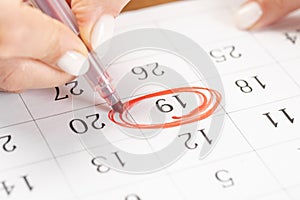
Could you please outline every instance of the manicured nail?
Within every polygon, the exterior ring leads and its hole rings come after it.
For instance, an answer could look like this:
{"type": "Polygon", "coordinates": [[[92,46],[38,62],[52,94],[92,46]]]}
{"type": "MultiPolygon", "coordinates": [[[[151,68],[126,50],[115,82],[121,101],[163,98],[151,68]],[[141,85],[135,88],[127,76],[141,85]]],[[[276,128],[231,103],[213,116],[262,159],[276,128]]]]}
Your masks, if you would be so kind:
{"type": "Polygon", "coordinates": [[[251,28],[261,17],[263,14],[263,12],[259,4],[255,2],[251,2],[242,6],[237,12],[235,16],[235,19],[237,27],[243,30],[251,28]]]}
{"type": "Polygon", "coordinates": [[[111,15],[103,15],[96,23],[93,29],[91,36],[91,42],[93,49],[95,49],[100,46],[103,42],[109,39],[113,36],[115,24],[115,20],[113,16],[111,15]]]}
{"type": "Polygon", "coordinates": [[[77,76],[81,75],[87,72],[89,67],[87,60],[87,58],[81,54],[75,51],[68,51],[58,60],[57,65],[59,67],[64,71],[72,75],[77,76]]]}

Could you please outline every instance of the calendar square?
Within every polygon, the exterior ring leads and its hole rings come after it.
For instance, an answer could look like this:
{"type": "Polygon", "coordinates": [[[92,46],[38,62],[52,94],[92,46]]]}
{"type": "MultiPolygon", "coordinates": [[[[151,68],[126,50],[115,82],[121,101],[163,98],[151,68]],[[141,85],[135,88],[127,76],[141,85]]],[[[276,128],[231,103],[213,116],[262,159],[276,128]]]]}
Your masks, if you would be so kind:
{"type": "Polygon", "coordinates": [[[198,167],[196,166],[185,170],[176,172],[171,175],[181,191],[183,191],[187,199],[199,199],[204,197],[208,197],[212,199],[218,199],[222,198],[227,199],[241,199],[252,198],[256,196],[277,190],[281,187],[278,184],[254,153],[250,153],[250,154],[239,156],[229,159],[198,167]]]}
{"type": "Polygon", "coordinates": [[[0,171],[6,170],[8,169],[26,165],[32,163],[38,162],[52,158],[51,152],[49,150],[47,145],[35,124],[32,122],[21,124],[0,129],[0,161],[1,159],[0,171]]]}
{"type": "Polygon", "coordinates": [[[18,94],[1,93],[0,91],[0,128],[2,127],[20,123],[32,120],[32,119],[25,106],[22,100],[18,94]]]}
{"type": "Polygon", "coordinates": [[[299,97],[295,97],[287,100],[284,100],[265,105],[259,106],[251,109],[230,113],[229,114],[232,118],[236,125],[244,136],[255,149],[269,146],[295,139],[299,138],[299,122],[297,121],[297,117],[300,112],[298,104],[299,104],[299,97]]]}
{"type": "Polygon", "coordinates": [[[12,169],[0,173],[0,180],[1,184],[0,195],[0,199],[23,199],[40,200],[41,198],[46,200],[57,199],[69,199],[74,197],[69,187],[65,181],[63,175],[60,170],[55,161],[50,160],[34,164],[25,166],[20,168],[12,169]]]}
{"type": "Polygon", "coordinates": [[[92,106],[97,104],[104,103],[104,100],[100,98],[99,94],[96,93],[83,77],[81,77],[76,80],[69,82],[62,86],[54,88],[41,90],[30,90],[23,93],[22,97],[28,107],[34,118],[34,119],[38,119],[60,114],[74,110],[92,106]]]}
{"type": "Polygon", "coordinates": [[[300,180],[300,176],[298,172],[298,170],[300,166],[300,164],[297,159],[300,153],[300,138],[297,138],[299,139],[293,141],[284,143],[277,145],[271,146],[267,148],[258,151],[258,153],[272,172],[277,179],[279,179],[280,183],[286,188],[293,186],[298,184],[300,180]]]}

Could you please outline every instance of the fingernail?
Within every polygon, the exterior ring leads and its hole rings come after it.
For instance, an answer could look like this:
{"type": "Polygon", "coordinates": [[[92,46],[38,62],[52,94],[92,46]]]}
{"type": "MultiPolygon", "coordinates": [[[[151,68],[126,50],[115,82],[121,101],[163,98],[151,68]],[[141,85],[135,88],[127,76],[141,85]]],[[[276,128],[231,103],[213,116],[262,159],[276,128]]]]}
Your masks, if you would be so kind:
{"type": "Polygon", "coordinates": [[[261,17],[263,14],[263,12],[259,4],[255,2],[251,2],[242,6],[237,12],[235,16],[235,19],[237,27],[243,30],[251,28],[261,17]]]}
{"type": "Polygon", "coordinates": [[[91,36],[91,42],[93,49],[95,49],[100,46],[103,42],[109,39],[113,36],[115,24],[115,20],[113,16],[111,15],[103,15],[96,23],[93,29],[91,36]]]}
{"type": "Polygon", "coordinates": [[[57,65],[59,67],[64,71],[72,75],[77,76],[81,75],[87,72],[89,67],[87,60],[87,58],[81,54],[75,51],[68,51],[58,60],[57,65]]]}

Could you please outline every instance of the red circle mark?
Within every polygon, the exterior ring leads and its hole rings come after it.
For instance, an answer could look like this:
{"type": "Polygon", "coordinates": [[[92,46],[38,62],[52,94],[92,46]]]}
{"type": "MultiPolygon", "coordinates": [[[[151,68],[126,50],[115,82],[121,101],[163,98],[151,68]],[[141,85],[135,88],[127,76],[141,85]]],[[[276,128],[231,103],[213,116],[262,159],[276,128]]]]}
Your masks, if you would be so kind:
{"type": "Polygon", "coordinates": [[[188,93],[186,92],[194,93],[202,100],[201,104],[189,113],[185,115],[181,116],[171,116],[174,121],[170,122],[161,124],[137,124],[133,123],[128,120],[128,112],[117,113],[112,110],[108,113],[108,116],[111,121],[118,125],[129,128],[149,129],[168,128],[179,126],[197,121],[202,120],[212,115],[219,105],[222,98],[220,93],[218,91],[211,89],[199,87],[184,87],[182,88],[178,88],[166,90],[150,94],[130,100],[124,104],[124,110],[129,111],[135,105],[140,102],[144,100],[149,99],[160,96],[165,95],[177,93],[188,93]],[[120,120],[121,121],[117,121],[115,117],[118,113],[120,120]],[[205,90],[209,95],[205,94],[205,90]]]}

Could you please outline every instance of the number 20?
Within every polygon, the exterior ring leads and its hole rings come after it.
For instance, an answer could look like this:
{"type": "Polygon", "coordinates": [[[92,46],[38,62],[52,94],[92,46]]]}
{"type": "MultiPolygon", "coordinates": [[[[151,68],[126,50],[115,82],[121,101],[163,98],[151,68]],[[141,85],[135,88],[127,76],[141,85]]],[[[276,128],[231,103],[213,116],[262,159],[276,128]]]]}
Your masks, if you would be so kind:
{"type": "MultiPolygon", "coordinates": [[[[87,133],[87,132],[89,128],[87,124],[84,120],[80,119],[72,119],[69,124],[70,128],[74,133],[78,134],[82,134],[87,133]],[[84,130],[79,130],[79,128],[75,126],[76,123],[82,125],[83,129],[84,130]]],[[[95,118],[94,119],[91,124],[92,128],[93,128],[97,130],[103,129],[105,126],[104,122],[103,124],[102,122],[99,127],[99,125],[96,125],[100,118],[100,116],[98,113],[96,114],[86,116],[86,119],[93,118],[95,118]]]]}

